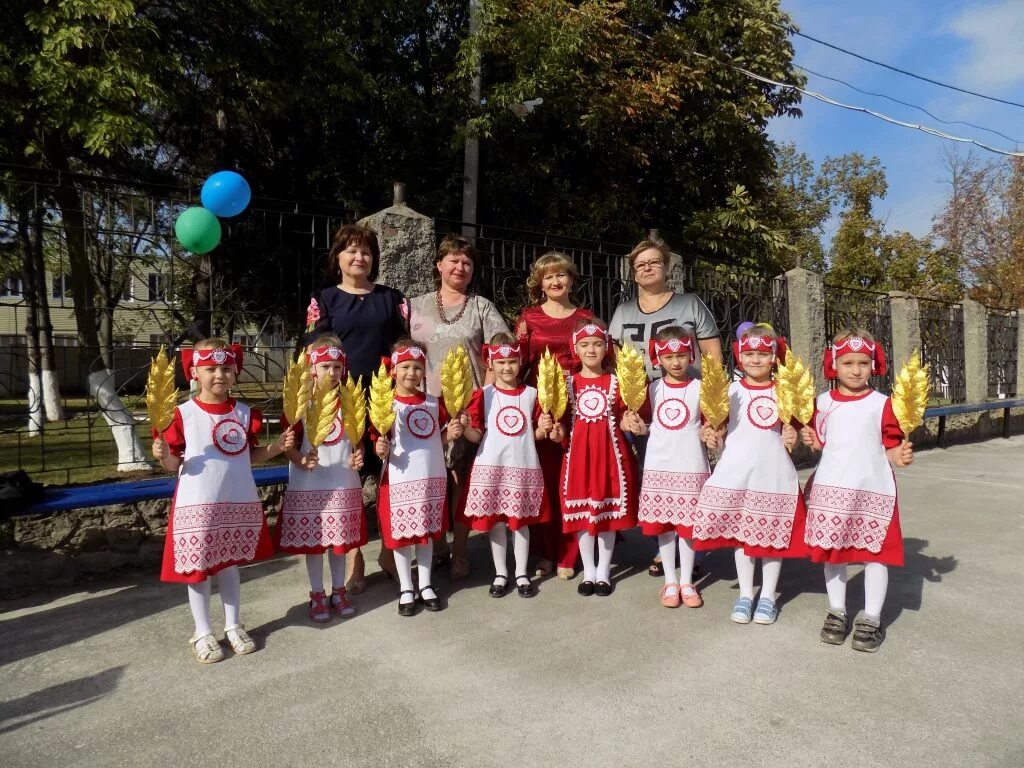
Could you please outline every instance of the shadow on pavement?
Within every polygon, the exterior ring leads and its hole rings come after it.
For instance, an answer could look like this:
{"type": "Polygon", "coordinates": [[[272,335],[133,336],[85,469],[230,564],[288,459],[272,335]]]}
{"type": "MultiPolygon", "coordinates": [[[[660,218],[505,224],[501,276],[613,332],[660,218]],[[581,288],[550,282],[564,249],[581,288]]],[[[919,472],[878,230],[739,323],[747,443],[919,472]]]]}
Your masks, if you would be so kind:
{"type": "Polygon", "coordinates": [[[10,701],[0,702],[0,735],[10,732],[93,702],[113,692],[116,688],[125,670],[125,666],[116,666],[99,673],[56,685],[10,701]]]}

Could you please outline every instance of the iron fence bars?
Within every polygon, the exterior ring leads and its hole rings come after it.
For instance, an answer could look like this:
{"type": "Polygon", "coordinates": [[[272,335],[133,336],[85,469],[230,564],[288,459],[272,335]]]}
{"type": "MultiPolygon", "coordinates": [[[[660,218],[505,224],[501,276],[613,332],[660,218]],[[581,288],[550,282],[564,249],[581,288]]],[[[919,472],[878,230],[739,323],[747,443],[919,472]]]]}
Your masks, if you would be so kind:
{"type": "Polygon", "coordinates": [[[1019,311],[987,308],[988,397],[996,399],[1015,397],[1017,392],[1018,325],[1020,321],[1019,311]]]}
{"type": "Polygon", "coordinates": [[[829,344],[840,331],[861,328],[869,332],[882,347],[888,362],[888,369],[885,376],[872,376],[871,381],[872,387],[886,394],[891,392],[893,377],[893,368],[897,363],[892,356],[892,324],[888,294],[856,288],[825,284],[825,318],[826,340],[829,344]]]}
{"type": "Polygon", "coordinates": [[[961,403],[966,401],[966,381],[964,347],[964,325],[962,305],[930,299],[919,298],[919,307],[922,362],[928,364],[931,383],[931,398],[933,402],[948,403],[961,403]]]}

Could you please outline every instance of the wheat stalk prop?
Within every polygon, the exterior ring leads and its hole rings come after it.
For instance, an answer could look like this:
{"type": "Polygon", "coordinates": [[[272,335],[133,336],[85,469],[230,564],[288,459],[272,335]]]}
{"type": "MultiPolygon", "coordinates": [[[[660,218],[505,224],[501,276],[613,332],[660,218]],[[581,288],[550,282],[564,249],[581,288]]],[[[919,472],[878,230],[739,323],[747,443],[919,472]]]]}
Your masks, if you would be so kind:
{"type": "Polygon", "coordinates": [[[362,385],[361,377],[355,380],[349,375],[344,386],[340,387],[341,405],[344,425],[347,437],[353,448],[359,445],[364,435],[367,415],[367,406],[366,395],[362,385]]]}
{"type": "Polygon", "coordinates": [[[558,395],[557,382],[555,378],[556,372],[560,377],[561,371],[557,362],[551,354],[550,349],[546,347],[544,353],[538,362],[537,373],[537,380],[538,402],[543,412],[551,415],[558,404],[558,395]],[[553,365],[556,370],[551,370],[553,365]]]}
{"type": "Polygon", "coordinates": [[[332,386],[329,377],[325,377],[322,381],[318,382],[312,394],[306,416],[306,427],[311,446],[316,447],[320,446],[332,432],[339,409],[339,387],[332,386]]]}
{"type": "Polygon", "coordinates": [[[386,436],[391,429],[395,421],[393,380],[382,362],[377,372],[372,376],[370,385],[369,416],[371,422],[380,436],[386,436]]]}
{"type": "Polygon", "coordinates": [[[628,410],[638,412],[642,406],[646,397],[647,383],[646,371],[642,357],[633,345],[622,345],[617,358],[616,373],[622,398],[628,410]]]}
{"type": "Polygon", "coordinates": [[[784,361],[778,365],[775,388],[780,420],[785,425],[795,420],[807,426],[813,418],[815,402],[815,387],[813,377],[800,358],[796,357],[791,351],[787,350],[784,361]]]}
{"type": "Polygon", "coordinates": [[[729,378],[721,362],[714,358],[702,354],[701,369],[701,382],[700,405],[701,412],[710,426],[715,429],[728,420],[729,416],[729,378]]]}
{"type": "Polygon", "coordinates": [[[293,425],[298,424],[305,416],[312,393],[312,383],[311,372],[305,354],[300,352],[296,361],[290,364],[286,372],[283,387],[283,408],[284,414],[289,423],[293,425]]]}
{"type": "Polygon", "coordinates": [[[446,409],[453,417],[465,408],[468,403],[473,390],[473,381],[469,358],[463,346],[459,345],[448,352],[442,365],[440,375],[442,391],[446,409]]]}
{"type": "Polygon", "coordinates": [[[157,354],[153,359],[149,369],[146,390],[146,399],[147,413],[152,426],[159,436],[171,424],[177,403],[178,395],[174,380],[175,374],[173,363],[167,357],[165,349],[162,345],[157,354]]]}
{"type": "Polygon", "coordinates": [[[929,370],[927,365],[922,365],[918,351],[915,350],[894,381],[891,398],[894,413],[908,440],[912,431],[923,423],[924,412],[927,405],[929,390],[929,370]]]}

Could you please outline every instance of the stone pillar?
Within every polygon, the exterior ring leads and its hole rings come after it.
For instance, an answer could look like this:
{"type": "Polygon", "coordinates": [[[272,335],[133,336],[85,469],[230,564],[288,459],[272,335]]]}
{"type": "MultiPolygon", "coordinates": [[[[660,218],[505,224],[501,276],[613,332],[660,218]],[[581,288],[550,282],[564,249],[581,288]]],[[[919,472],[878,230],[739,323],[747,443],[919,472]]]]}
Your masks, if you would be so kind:
{"type": "Polygon", "coordinates": [[[898,373],[901,368],[916,350],[920,353],[921,347],[920,312],[918,298],[905,292],[895,291],[889,293],[889,307],[891,324],[892,346],[891,353],[892,359],[888,361],[889,367],[898,373]]]}
{"type": "Polygon", "coordinates": [[[1024,308],[1017,309],[1017,348],[1016,371],[1016,382],[1015,397],[1020,398],[1024,397],[1024,308]]]}
{"type": "Polygon", "coordinates": [[[988,397],[988,389],[987,308],[978,302],[965,298],[962,303],[963,309],[965,375],[966,379],[966,401],[970,403],[986,401],[988,397]]]}
{"type": "Polygon", "coordinates": [[[803,359],[808,368],[812,371],[818,392],[822,392],[828,388],[821,371],[821,365],[827,344],[825,322],[825,302],[824,279],[822,275],[797,267],[785,273],[789,322],[789,343],[795,355],[803,359]]]}
{"type": "Polygon", "coordinates": [[[377,282],[400,290],[408,297],[415,297],[435,290],[434,271],[436,248],[433,222],[431,218],[417,212],[407,206],[404,200],[404,185],[396,184],[394,204],[390,207],[366,217],[359,222],[370,227],[377,233],[381,250],[380,265],[377,282]]]}

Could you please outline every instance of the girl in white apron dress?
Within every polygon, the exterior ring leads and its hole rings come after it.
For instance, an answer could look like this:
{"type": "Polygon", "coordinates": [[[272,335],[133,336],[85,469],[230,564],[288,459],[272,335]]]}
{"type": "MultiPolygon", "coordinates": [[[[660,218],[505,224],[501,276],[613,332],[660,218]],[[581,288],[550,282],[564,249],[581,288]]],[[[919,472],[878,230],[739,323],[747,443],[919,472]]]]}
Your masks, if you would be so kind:
{"type": "Polygon", "coordinates": [[[660,365],[665,375],[649,385],[647,412],[640,414],[651,421],[639,500],[638,521],[644,535],[657,536],[664,572],[664,583],[658,595],[663,606],[674,608],[682,604],[693,609],[703,604],[701,596],[691,582],[695,556],[692,546],[693,520],[701,490],[710,473],[707,451],[701,439],[700,381],[687,378],[687,369],[695,359],[694,338],[678,325],[662,329],[649,343],[649,355],[653,365],[660,365]],[[680,572],[677,578],[675,563],[678,546],[680,572]]]}
{"type": "Polygon", "coordinates": [[[493,597],[501,598],[511,589],[507,566],[507,531],[512,531],[516,587],[520,597],[529,598],[536,594],[536,589],[527,573],[531,524],[547,522],[550,518],[536,442],[547,437],[553,425],[551,416],[540,413],[536,388],[520,385],[521,347],[510,334],[500,333],[484,346],[482,358],[495,376],[495,382],[475,392],[467,408],[470,423],[465,428],[466,439],[480,444],[461,502],[461,517],[471,529],[488,532],[496,575],[488,593],[493,597]]]}
{"type": "Polygon", "coordinates": [[[386,437],[371,429],[377,455],[386,462],[378,494],[378,511],[383,544],[393,551],[400,584],[398,612],[403,616],[415,615],[417,598],[429,612],[442,610],[441,601],[431,583],[433,542],[444,534],[446,521],[447,473],[444,460],[444,445],[463,434],[463,422],[458,418],[450,419],[443,402],[421,390],[425,373],[426,353],[409,338],[397,341],[388,363],[395,381],[394,407],[396,414],[394,425],[386,437]],[[412,561],[415,556],[418,565],[419,595],[413,590],[412,561]]]}
{"type": "MultiPolygon", "coordinates": [[[[310,586],[309,618],[319,623],[330,621],[334,612],[344,619],[357,612],[349,600],[344,583],[346,552],[366,544],[366,528],[359,471],[363,464],[362,445],[353,449],[346,436],[340,412],[331,433],[318,448],[312,448],[303,420],[295,426],[296,440],[302,447],[286,452],[289,462],[289,480],[275,532],[275,542],[280,552],[304,555],[310,586]],[[323,560],[326,552],[329,565],[332,588],[330,598],[326,595],[323,576],[323,560]]],[[[342,384],[346,373],[346,358],[338,338],[325,335],[307,347],[306,353],[314,381],[329,379],[335,387],[342,384]]],[[[283,415],[282,425],[288,424],[283,415]]]]}
{"type": "Polygon", "coordinates": [[[225,636],[236,654],[252,653],[257,647],[240,622],[240,578],[237,566],[272,556],[273,546],[251,471],[251,462],[263,461],[294,447],[294,434],[288,429],[268,447],[257,447],[263,415],[228,396],[242,368],[242,349],[218,339],[208,339],[182,351],[182,363],[188,377],[198,383],[198,395],[177,407],[171,424],[160,436],[154,434],[153,454],[168,471],[178,471],[178,480],[170,511],[160,580],[186,584],[196,632],[188,642],[198,661],[209,664],[223,659],[223,651],[210,628],[210,577],[216,574],[225,613],[225,636]]]}
{"type": "Polygon", "coordinates": [[[880,619],[888,585],[888,565],[903,566],[904,560],[895,480],[891,466],[905,467],[913,461],[913,452],[893,411],[891,399],[869,387],[870,377],[886,373],[886,360],[881,346],[867,332],[857,329],[839,333],[826,351],[823,365],[825,380],[838,381],[838,388],[818,396],[814,428],[805,427],[800,435],[807,446],[822,451],[821,459],[807,487],[807,521],[805,538],[813,562],[823,563],[829,607],[820,637],[824,643],[843,644],[848,630],[846,607],[847,563],[864,563],[865,609],[854,623],[852,648],[874,653],[885,638],[880,619]]]}
{"type": "MultiPolygon", "coordinates": [[[[792,425],[780,422],[772,377],[776,361],[785,355],[785,341],[768,325],[751,325],[737,334],[739,338],[733,345],[734,357],[744,378],[729,385],[730,413],[723,452],[713,472],[702,489],[693,526],[694,549],[703,550],[734,546],[740,594],[729,617],[736,623],[772,624],[777,618],[776,593],[783,558],[807,557],[804,535],[805,508],[796,470],[788,452],[799,438],[792,425]],[[756,558],[762,558],[762,587],[755,611],[753,602],[756,558]]],[[[705,426],[702,436],[709,447],[718,450],[723,444],[723,434],[705,426]]]]}

